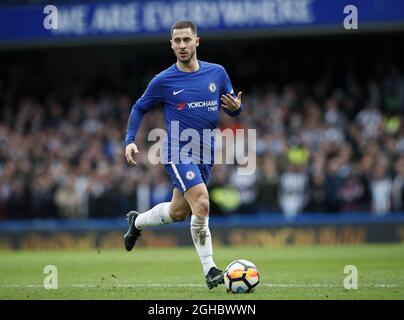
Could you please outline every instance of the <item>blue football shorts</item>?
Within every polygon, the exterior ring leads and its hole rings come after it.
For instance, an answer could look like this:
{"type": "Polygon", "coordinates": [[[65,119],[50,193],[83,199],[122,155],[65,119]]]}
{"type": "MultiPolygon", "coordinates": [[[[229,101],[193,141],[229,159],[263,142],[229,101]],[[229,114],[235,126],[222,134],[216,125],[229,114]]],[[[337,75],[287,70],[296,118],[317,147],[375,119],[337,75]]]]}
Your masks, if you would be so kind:
{"type": "Polygon", "coordinates": [[[213,166],[212,164],[196,164],[192,163],[188,164],[175,164],[172,162],[168,162],[170,163],[164,165],[166,171],[169,175],[173,183],[174,187],[176,187],[180,190],[182,194],[194,186],[203,183],[208,184],[213,166]]]}

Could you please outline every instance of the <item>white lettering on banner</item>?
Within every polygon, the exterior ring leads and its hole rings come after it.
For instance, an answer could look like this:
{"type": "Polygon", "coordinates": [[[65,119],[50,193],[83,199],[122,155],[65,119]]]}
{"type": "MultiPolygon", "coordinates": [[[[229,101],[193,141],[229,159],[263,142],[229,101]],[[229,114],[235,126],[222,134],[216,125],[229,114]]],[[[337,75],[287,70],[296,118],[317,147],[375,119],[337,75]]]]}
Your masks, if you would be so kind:
{"type": "Polygon", "coordinates": [[[315,20],[313,6],[312,7],[313,1],[314,0],[303,0],[299,2],[296,5],[295,12],[296,10],[296,15],[301,23],[310,23],[314,21],[315,20]]]}
{"type": "Polygon", "coordinates": [[[154,2],[156,3],[152,3],[156,6],[156,12],[157,18],[160,22],[160,29],[167,29],[177,20],[181,20],[185,19],[186,13],[184,13],[185,9],[185,6],[177,6],[178,8],[176,12],[173,8],[175,4],[178,4],[178,2],[170,3],[158,2],[154,2]]]}
{"type": "Polygon", "coordinates": [[[312,6],[313,0],[273,0],[251,1],[243,0],[245,1],[221,1],[218,3],[218,7],[225,26],[240,26],[263,25],[272,24],[272,25],[288,23],[308,23],[313,21],[314,17],[312,13],[312,6]]]}
{"type": "Polygon", "coordinates": [[[224,27],[285,24],[286,23],[309,23],[314,21],[313,9],[312,8],[313,0],[263,0],[259,1],[245,0],[233,1],[226,0],[217,2],[205,1],[192,2],[186,1],[176,1],[169,3],[160,1],[145,3],[143,9],[143,26],[146,31],[156,31],[164,29],[169,29],[174,22],[181,19],[192,19],[199,27],[206,28],[215,28],[220,27],[221,20],[224,27]]]}
{"type": "Polygon", "coordinates": [[[69,7],[60,7],[58,14],[58,29],[53,32],[56,35],[64,35],[68,34],[75,35],[83,35],[95,33],[137,32],[139,29],[139,20],[138,16],[139,12],[139,4],[135,3],[131,3],[127,4],[113,4],[108,6],[104,5],[96,6],[93,12],[90,11],[90,7],[85,5],[80,5],[69,7]]]}
{"type": "Polygon", "coordinates": [[[204,1],[205,2],[199,2],[194,5],[194,10],[193,8],[192,15],[195,22],[196,20],[198,24],[206,28],[207,27],[216,27],[220,25],[220,16],[219,12],[217,8],[217,4],[212,2],[208,2],[204,1]]]}
{"type": "Polygon", "coordinates": [[[314,21],[313,0],[223,0],[211,1],[203,0],[198,2],[180,0],[176,1],[163,1],[137,2],[89,5],[58,6],[58,29],[51,32],[55,35],[85,35],[97,33],[118,33],[123,32],[136,33],[142,30],[146,32],[167,32],[175,21],[183,19],[192,19],[200,28],[213,29],[220,28],[266,26],[271,25],[310,23],[314,21]]]}
{"type": "Polygon", "coordinates": [[[250,21],[260,21],[265,24],[274,24],[276,21],[276,3],[273,1],[264,1],[260,3],[250,3],[249,6],[249,13],[250,21]]]}
{"type": "Polygon", "coordinates": [[[139,30],[138,23],[136,17],[138,10],[138,6],[134,3],[123,5],[119,4],[115,4],[108,6],[98,6],[95,10],[92,18],[91,25],[91,29],[95,31],[99,31],[107,33],[114,32],[135,32],[139,30]]]}
{"type": "Polygon", "coordinates": [[[160,27],[159,26],[159,21],[157,16],[157,12],[158,8],[154,2],[149,2],[151,3],[146,3],[144,7],[143,8],[143,28],[148,31],[158,31],[160,27]]]}
{"type": "Polygon", "coordinates": [[[183,19],[191,19],[200,27],[204,28],[211,27],[220,27],[220,16],[216,2],[204,1],[193,2],[187,1],[175,1],[170,3],[159,1],[155,1],[153,2],[146,2],[143,7],[143,28],[148,31],[168,30],[175,21],[183,19]]]}
{"type": "Polygon", "coordinates": [[[278,23],[283,23],[292,22],[301,23],[313,21],[310,15],[310,11],[307,8],[311,1],[305,0],[301,1],[301,0],[295,1],[297,0],[287,0],[285,1],[278,1],[278,23]]]}
{"type": "Polygon", "coordinates": [[[88,11],[88,6],[82,5],[76,5],[78,6],[66,7],[58,7],[58,29],[52,29],[52,31],[55,35],[64,34],[83,35],[87,33],[86,23],[87,19],[88,11]]]}

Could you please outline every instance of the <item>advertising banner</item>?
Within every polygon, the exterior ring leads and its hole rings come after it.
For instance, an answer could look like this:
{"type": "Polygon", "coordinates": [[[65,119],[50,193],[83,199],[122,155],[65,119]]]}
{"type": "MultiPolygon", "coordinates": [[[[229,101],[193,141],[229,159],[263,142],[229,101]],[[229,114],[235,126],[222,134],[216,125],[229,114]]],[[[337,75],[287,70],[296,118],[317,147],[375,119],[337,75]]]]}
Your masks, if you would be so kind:
{"type": "Polygon", "coordinates": [[[35,44],[74,41],[94,40],[150,38],[157,37],[168,37],[171,25],[177,20],[190,19],[196,23],[201,34],[212,35],[230,36],[241,33],[245,35],[255,32],[269,33],[283,31],[295,32],[304,30],[314,32],[333,29],[344,31],[344,21],[357,19],[356,24],[359,30],[372,26],[376,28],[402,28],[404,21],[404,2],[399,0],[337,0],[333,1],[321,0],[202,0],[129,1],[120,0],[108,2],[81,2],[69,4],[0,7],[0,45],[11,44],[35,44]]]}

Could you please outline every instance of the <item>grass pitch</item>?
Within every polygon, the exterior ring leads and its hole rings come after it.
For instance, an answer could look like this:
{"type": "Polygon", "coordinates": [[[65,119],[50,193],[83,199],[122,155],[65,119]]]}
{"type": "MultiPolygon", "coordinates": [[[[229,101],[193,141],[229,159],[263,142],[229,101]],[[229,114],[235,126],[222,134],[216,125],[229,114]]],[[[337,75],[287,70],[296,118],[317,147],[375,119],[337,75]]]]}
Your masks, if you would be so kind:
{"type": "Polygon", "coordinates": [[[255,263],[260,272],[261,280],[255,292],[248,294],[228,294],[223,286],[210,290],[206,287],[198,257],[194,248],[166,248],[162,249],[136,248],[131,252],[114,250],[72,251],[0,251],[0,299],[139,299],[143,300],[156,299],[204,300],[217,299],[245,300],[254,299],[404,299],[404,245],[360,245],[356,246],[327,246],[271,248],[255,247],[214,247],[215,261],[221,269],[235,259],[247,259],[255,263]],[[58,290],[46,290],[43,285],[46,276],[43,272],[45,265],[53,265],[57,267],[58,275],[58,290]],[[343,285],[346,275],[343,268],[347,265],[355,265],[358,271],[358,289],[345,289],[343,285]]]}

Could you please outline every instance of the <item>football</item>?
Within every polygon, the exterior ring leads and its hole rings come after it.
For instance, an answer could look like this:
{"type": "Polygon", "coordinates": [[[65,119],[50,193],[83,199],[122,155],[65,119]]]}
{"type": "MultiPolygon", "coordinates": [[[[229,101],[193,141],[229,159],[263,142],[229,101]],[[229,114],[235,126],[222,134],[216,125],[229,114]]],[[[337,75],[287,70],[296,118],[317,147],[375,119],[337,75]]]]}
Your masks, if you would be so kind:
{"type": "Polygon", "coordinates": [[[232,262],[228,265],[225,271],[224,275],[225,285],[228,293],[249,293],[253,292],[258,285],[260,280],[259,273],[255,265],[251,262],[243,259],[239,259],[232,262]]]}

